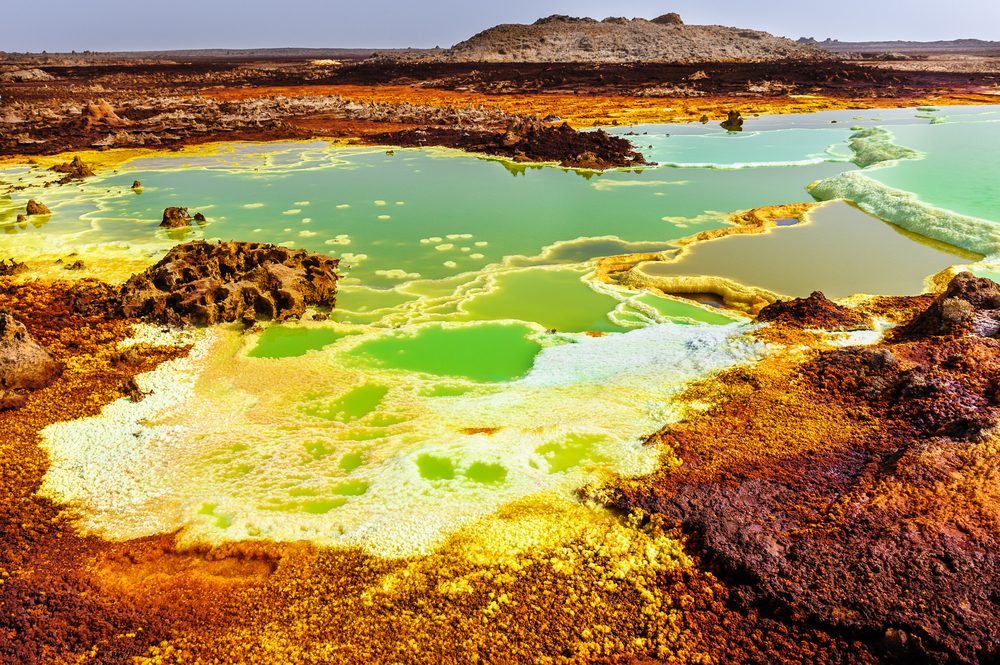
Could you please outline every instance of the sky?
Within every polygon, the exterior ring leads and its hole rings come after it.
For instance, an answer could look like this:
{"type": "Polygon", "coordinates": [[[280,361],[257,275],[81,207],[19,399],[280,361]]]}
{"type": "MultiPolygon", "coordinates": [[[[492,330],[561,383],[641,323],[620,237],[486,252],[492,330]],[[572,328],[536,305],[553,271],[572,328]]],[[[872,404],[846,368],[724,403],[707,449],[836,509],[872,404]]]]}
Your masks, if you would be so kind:
{"type": "Polygon", "coordinates": [[[449,46],[497,23],[529,22],[546,15],[653,17],[671,11],[679,12],[686,23],[719,24],[760,29],[788,37],[836,38],[845,41],[896,39],[925,40],[968,38],[1000,40],[1000,2],[986,0],[840,0],[819,3],[806,0],[627,0],[601,1],[513,0],[486,3],[473,0],[239,0],[176,0],[130,3],[119,0],[3,0],[2,17],[11,28],[0,33],[0,51],[158,50],[196,48],[335,47],[418,47],[449,46]]]}

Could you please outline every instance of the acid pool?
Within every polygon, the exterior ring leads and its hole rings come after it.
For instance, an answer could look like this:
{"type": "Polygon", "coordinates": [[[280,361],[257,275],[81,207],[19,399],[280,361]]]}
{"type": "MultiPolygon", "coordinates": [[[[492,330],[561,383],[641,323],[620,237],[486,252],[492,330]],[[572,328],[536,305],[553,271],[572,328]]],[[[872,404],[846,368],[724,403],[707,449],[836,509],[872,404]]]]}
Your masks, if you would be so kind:
{"type": "Polygon", "coordinates": [[[683,416],[672,397],[692,381],[774,351],[746,336],[748,322],[735,312],[591,280],[594,257],[673,250],[680,238],[725,226],[728,213],[758,206],[849,198],[814,210],[810,219],[757,236],[737,236],[689,246],[679,267],[790,295],[917,292],[931,274],[953,265],[997,275],[996,159],[999,111],[981,107],[926,111],[866,111],[748,119],[744,133],[730,134],[713,125],[653,125],[616,129],[662,166],[601,174],[512,165],[444,150],[385,150],[310,143],[241,144],[137,160],[84,183],[44,188],[49,174],[26,166],[1,168],[0,180],[26,187],[0,196],[0,252],[51,270],[74,253],[95,273],[114,280],[155,261],[176,242],[197,238],[271,242],[341,256],[345,275],[337,308],[328,319],[291,322],[246,334],[230,325],[191,331],[137,330],[138,339],[194,344],[191,356],[166,363],[137,381],[150,395],[140,403],[118,400],[97,417],[54,425],[43,433],[52,464],[41,492],[74,505],[81,529],[118,539],[179,530],[187,542],[265,538],[358,546],[389,557],[429,551],[462,526],[526,496],[575,500],[577,488],[619,474],[641,474],[677,460],[641,444],[642,437],[683,416]],[[205,213],[208,223],[177,233],[157,228],[164,207],[178,205],[205,213]],[[18,222],[17,213],[29,197],[44,200],[54,214],[18,222]],[[129,188],[136,178],[145,184],[140,195],[129,188]]]}

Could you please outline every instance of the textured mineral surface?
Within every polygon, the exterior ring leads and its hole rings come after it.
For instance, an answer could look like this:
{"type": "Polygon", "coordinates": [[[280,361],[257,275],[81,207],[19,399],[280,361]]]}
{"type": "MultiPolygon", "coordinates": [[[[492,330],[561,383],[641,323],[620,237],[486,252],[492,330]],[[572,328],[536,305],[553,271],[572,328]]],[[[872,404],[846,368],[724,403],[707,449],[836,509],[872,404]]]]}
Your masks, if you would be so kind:
{"type": "Polygon", "coordinates": [[[157,264],[128,280],[120,291],[121,306],[126,316],[177,324],[209,324],[242,320],[251,322],[257,319],[280,320],[302,316],[307,306],[331,307],[335,305],[338,261],[327,256],[260,243],[232,242],[213,244],[199,241],[176,246],[157,264]]]}

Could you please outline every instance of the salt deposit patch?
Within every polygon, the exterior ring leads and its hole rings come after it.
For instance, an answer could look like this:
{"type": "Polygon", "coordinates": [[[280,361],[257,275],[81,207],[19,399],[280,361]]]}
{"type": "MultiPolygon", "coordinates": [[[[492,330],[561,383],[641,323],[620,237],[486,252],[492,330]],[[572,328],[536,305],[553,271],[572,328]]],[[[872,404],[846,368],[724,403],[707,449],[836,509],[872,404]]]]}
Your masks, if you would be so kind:
{"type": "Polygon", "coordinates": [[[662,325],[610,337],[553,336],[526,378],[498,385],[385,368],[359,368],[350,353],[371,339],[369,334],[356,335],[298,358],[249,358],[245,353],[253,338],[227,329],[204,334],[190,358],[168,363],[140,378],[140,385],[154,394],[136,405],[124,399],[106,408],[98,417],[51,426],[43,434],[53,462],[42,491],[49,497],[70,501],[81,513],[80,525],[85,531],[120,540],[182,529],[182,541],[218,543],[243,539],[309,540],[326,545],[361,546],[377,555],[398,556],[427,552],[456,530],[510,502],[541,492],[572,498],[574,489],[612,473],[641,474],[656,468],[659,452],[641,445],[640,437],[678,417],[669,398],[686,382],[740,362],[753,361],[766,352],[764,346],[743,336],[742,328],[662,325]]]}

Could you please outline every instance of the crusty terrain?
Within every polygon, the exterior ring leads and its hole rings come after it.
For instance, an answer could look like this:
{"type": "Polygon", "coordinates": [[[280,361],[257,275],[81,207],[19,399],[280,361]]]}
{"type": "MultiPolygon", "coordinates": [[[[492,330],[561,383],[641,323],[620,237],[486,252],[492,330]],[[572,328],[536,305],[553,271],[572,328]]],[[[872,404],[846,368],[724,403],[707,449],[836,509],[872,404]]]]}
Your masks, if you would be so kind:
{"type": "Polygon", "coordinates": [[[130,278],[120,290],[121,308],[127,317],[144,318],[165,323],[206,325],[223,322],[244,321],[251,324],[259,318],[280,321],[303,315],[307,306],[334,307],[336,302],[338,260],[324,255],[267,244],[246,242],[230,242],[214,244],[199,241],[177,245],[159,262],[145,271],[130,278]]]}
{"type": "MultiPolygon", "coordinates": [[[[996,388],[1000,372],[1000,346],[995,325],[980,327],[973,322],[994,317],[1000,286],[964,273],[898,336],[880,344],[821,351],[798,361],[777,356],[754,368],[733,370],[691,391],[688,398],[714,401],[705,414],[657,433],[649,443],[677,452],[683,463],[643,479],[619,483],[611,503],[626,511],[639,509],[681,526],[708,564],[737,589],[743,604],[764,609],[788,622],[856,636],[887,662],[980,664],[995,662],[1000,655],[1000,614],[994,581],[1000,574],[1000,460],[995,425],[1000,416],[996,388]],[[952,311],[967,314],[957,326],[952,311]]],[[[902,313],[927,300],[897,300],[890,308],[902,313]]]]}

